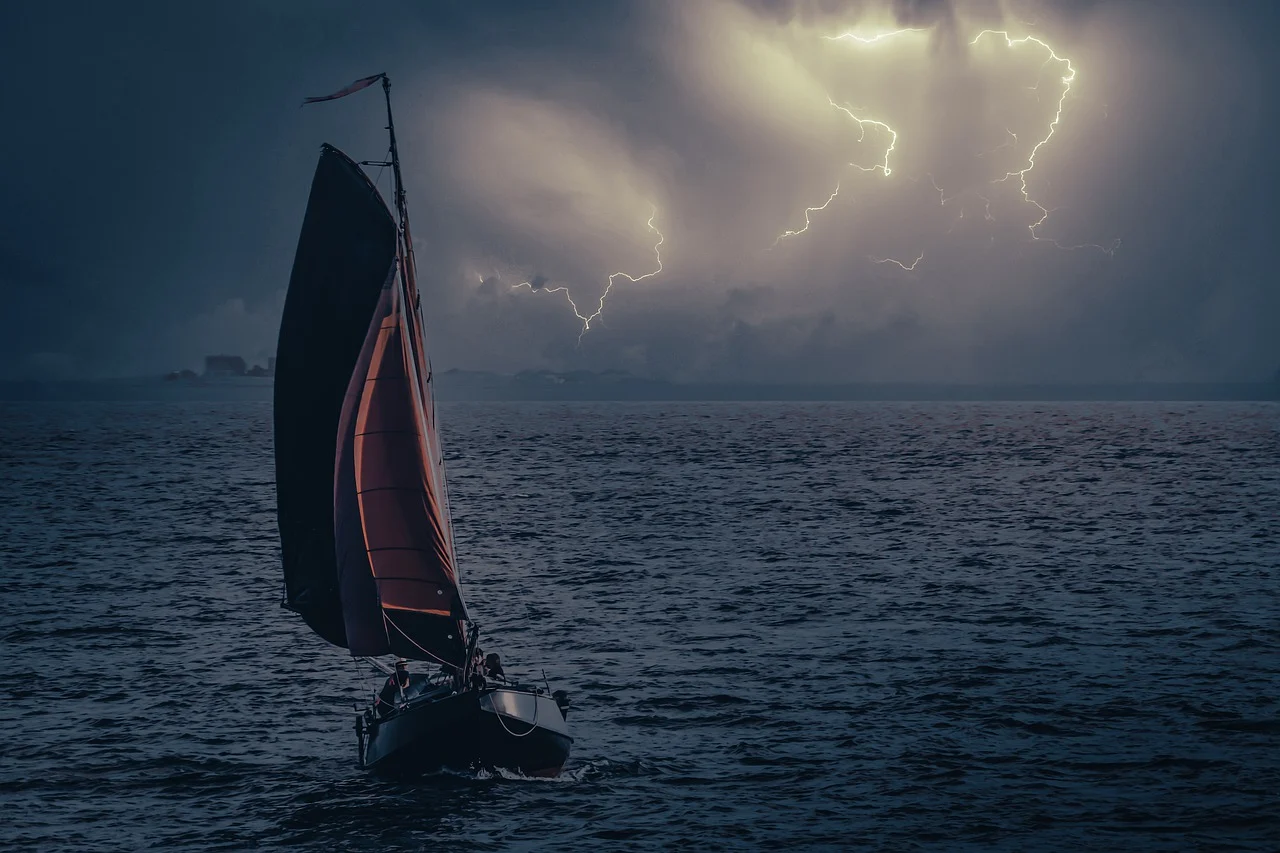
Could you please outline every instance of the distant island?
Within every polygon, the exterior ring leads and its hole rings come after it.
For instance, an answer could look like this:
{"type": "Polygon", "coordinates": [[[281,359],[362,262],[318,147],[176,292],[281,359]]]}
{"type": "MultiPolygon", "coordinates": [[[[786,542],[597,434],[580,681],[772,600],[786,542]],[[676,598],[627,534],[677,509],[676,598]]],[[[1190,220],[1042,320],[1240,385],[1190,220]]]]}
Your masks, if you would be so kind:
{"type": "MultiPolygon", "coordinates": [[[[807,383],[679,382],[638,376],[624,370],[576,371],[529,370],[512,373],[450,369],[435,374],[435,393],[442,403],[460,402],[581,401],[759,402],[918,401],[1013,401],[1032,402],[1077,401],[1280,401],[1280,374],[1271,382],[1239,383],[1079,383],[969,384],[907,382],[807,383]]],[[[207,356],[203,373],[183,369],[161,376],[79,381],[24,381],[0,383],[0,400],[271,400],[276,359],[250,367],[241,356],[207,356]]]]}
{"type": "Polygon", "coordinates": [[[529,370],[512,374],[454,369],[442,372],[437,379],[437,395],[441,401],[576,401],[798,401],[1221,401],[1280,400],[1280,379],[1270,383],[1028,383],[1024,384],[891,382],[825,383],[675,382],[638,376],[622,370],[557,372],[548,370],[529,370]]]}
{"type": "Polygon", "coordinates": [[[171,371],[163,377],[167,381],[197,381],[201,379],[223,379],[236,377],[274,378],[276,357],[268,357],[266,366],[256,365],[249,367],[243,357],[236,355],[205,355],[205,370],[201,375],[189,369],[171,371]]]}

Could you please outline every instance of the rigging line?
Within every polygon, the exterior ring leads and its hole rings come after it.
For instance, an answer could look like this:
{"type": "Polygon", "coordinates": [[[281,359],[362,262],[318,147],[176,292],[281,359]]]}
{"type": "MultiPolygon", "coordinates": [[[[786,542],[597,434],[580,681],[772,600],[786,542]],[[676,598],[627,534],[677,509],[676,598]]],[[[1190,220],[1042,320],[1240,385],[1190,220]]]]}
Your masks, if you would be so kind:
{"type": "Polygon", "coordinates": [[[370,688],[367,670],[361,666],[358,658],[352,656],[351,660],[357,671],[357,678],[360,683],[363,690],[362,699],[366,697],[369,693],[374,692],[374,688],[370,688]]]}
{"type": "MultiPolygon", "coordinates": [[[[416,370],[410,378],[412,385],[417,391],[417,397],[430,412],[430,424],[424,424],[431,434],[422,436],[438,452],[438,462],[429,447],[427,465],[434,469],[438,468],[445,512],[448,528],[448,548],[452,563],[453,583],[464,612],[467,611],[466,600],[463,592],[456,548],[456,533],[454,527],[444,449],[440,436],[438,416],[434,388],[432,363],[426,351],[426,343],[429,338],[425,317],[421,309],[421,293],[415,276],[413,281],[416,299],[412,309],[401,312],[406,326],[411,320],[417,327],[417,340],[421,342],[421,354],[428,372],[425,379],[420,382],[416,370]]],[[[405,253],[407,258],[413,249],[406,244],[405,253]]],[[[413,335],[408,335],[412,346],[413,335]]]]}
{"type": "Polygon", "coordinates": [[[457,666],[441,658],[418,644],[402,629],[398,625],[397,626],[384,609],[382,613],[384,621],[391,626],[412,645],[420,651],[429,656],[429,658],[443,665],[457,666]]]}
{"type": "MultiPolygon", "coordinates": [[[[375,187],[378,187],[382,178],[383,173],[387,167],[385,161],[380,167],[374,180],[375,187]]],[[[387,160],[390,161],[390,148],[388,148],[387,160]]]]}
{"type": "Polygon", "coordinates": [[[381,76],[387,112],[388,148],[394,181],[393,194],[396,212],[398,238],[397,255],[403,255],[400,273],[401,291],[405,299],[413,298],[412,315],[415,322],[422,351],[418,353],[424,361],[428,372],[426,381],[419,383],[420,376],[412,377],[415,385],[424,384],[426,388],[418,387],[418,396],[423,404],[430,407],[433,444],[439,455],[439,471],[443,484],[443,498],[448,521],[449,551],[453,564],[454,584],[463,612],[467,611],[465,598],[461,586],[461,574],[457,565],[456,545],[444,452],[440,440],[435,403],[433,373],[430,357],[425,350],[429,336],[426,322],[420,308],[421,293],[416,276],[416,261],[413,242],[408,223],[407,197],[401,174],[391,101],[389,77],[384,72],[381,76]],[[410,274],[413,278],[413,295],[408,292],[410,274]]]}
{"type": "Polygon", "coordinates": [[[385,675],[390,675],[394,674],[394,670],[392,666],[384,664],[375,657],[369,656],[353,656],[353,659],[366,664],[373,670],[380,672],[385,675]]]}
{"type": "MultiPolygon", "coordinates": [[[[425,387],[420,389],[425,403],[429,408],[431,416],[429,427],[432,431],[431,441],[438,455],[438,467],[443,495],[444,508],[448,526],[449,554],[452,559],[453,583],[464,613],[468,613],[465,595],[462,588],[462,575],[457,554],[456,535],[452,512],[452,506],[444,447],[441,439],[433,380],[434,371],[430,357],[425,350],[429,336],[425,317],[421,309],[421,292],[417,291],[417,303],[413,312],[417,324],[428,374],[424,383],[425,387]]],[[[415,291],[418,283],[415,277],[415,291]]]]}

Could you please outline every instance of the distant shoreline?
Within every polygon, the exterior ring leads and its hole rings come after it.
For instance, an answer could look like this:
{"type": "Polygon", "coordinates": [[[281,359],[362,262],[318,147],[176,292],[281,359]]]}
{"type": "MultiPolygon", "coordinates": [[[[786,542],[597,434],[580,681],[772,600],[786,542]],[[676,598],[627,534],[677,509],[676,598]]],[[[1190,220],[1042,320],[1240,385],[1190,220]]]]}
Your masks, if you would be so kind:
{"type": "MultiPolygon", "coordinates": [[[[520,374],[514,375],[451,373],[442,374],[436,391],[439,402],[1017,402],[1225,402],[1280,401],[1280,383],[1114,383],[1062,384],[1040,383],[1012,384],[877,383],[821,384],[673,383],[615,374],[520,374]]],[[[273,380],[256,378],[166,381],[149,377],[90,381],[32,381],[0,382],[0,401],[271,401],[273,380]]]]}

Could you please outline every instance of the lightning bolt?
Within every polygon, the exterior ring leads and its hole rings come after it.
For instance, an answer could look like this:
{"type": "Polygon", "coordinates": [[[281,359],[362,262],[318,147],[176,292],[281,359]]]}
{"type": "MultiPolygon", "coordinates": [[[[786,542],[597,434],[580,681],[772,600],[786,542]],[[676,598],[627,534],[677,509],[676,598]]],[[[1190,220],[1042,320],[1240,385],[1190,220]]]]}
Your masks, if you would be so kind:
{"type": "Polygon", "coordinates": [[[890,144],[886,150],[882,164],[866,167],[853,163],[848,164],[851,166],[865,172],[881,171],[886,178],[892,174],[892,170],[889,166],[889,156],[895,149],[898,138],[898,134],[887,124],[878,120],[862,119],[856,116],[849,107],[838,104],[828,96],[829,104],[847,115],[859,125],[860,131],[858,142],[864,142],[866,134],[866,127],[869,125],[885,131],[890,135],[890,144]]]}
{"type": "MultiPolygon", "coordinates": [[[[849,106],[838,104],[828,96],[829,104],[852,119],[859,127],[859,136],[857,140],[859,144],[865,141],[868,126],[887,132],[891,140],[885,151],[882,162],[871,166],[864,166],[854,163],[848,163],[850,167],[866,172],[881,171],[886,178],[894,172],[889,165],[889,158],[896,146],[898,135],[888,124],[877,120],[859,118],[849,106]]],[[[808,231],[812,223],[811,214],[826,209],[838,196],[841,182],[837,182],[836,187],[825,202],[819,206],[806,208],[804,212],[804,226],[798,230],[787,230],[778,235],[771,248],[776,247],[782,240],[802,234],[808,231]]]]}
{"type": "MultiPolygon", "coordinates": [[[[933,189],[939,194],[939,204],[943,207],[963,194],[947,197],[944,189],[938,185],[932,173],[927,174],[933,189]]],[[[979,193],[971,190],[969,191],[984,203],[984,212],[983,219],[987,222],[995,222],[995,218],[991,212],[991,199],[979,193]]],[[[965,216],[965,211],[962,206],[960,214],[945,233],[950,235],[965,216]]]]}
{"type": "Polygon", "coordinates": [[[653,249],[657,269],[638,276],[633,276],[624,272],[616,272],[609,274],[605,290],[600,296],[595,310],[590,315],[584,315],[573,299],[568,286],[559,286],[552,288],[537,287],[532,281],[524,281],[512,286],[513,291],[525,286],[532,292],[563,293],[573,313],[583,323],[577,340],[580,346],[583,336],[590,330],[592,321],[600,317],[603,312],[606,300],[612,290],[615,280],[621,278],[633,283],[637,283],[656,276],[664,271],[660,251],[665,239],[664,236],[654,223],[657,216],[657,210],[655,206],[647,223],[647,229],[658,236],[653,249]]]}
{"type": "Polygon", "coordinates": [[[938,185],[932,173],[928,173],[927,176],[929,179],[933,189],[938,192],[940,206],[944,206],[949,202],[954,200],[956,196],[947,197],[943,188],[938,185]]]}
{"type": "Polygon", "coordinates": [[[1059,63],[1065,66],[1065,71],[1061,78],[1062,90],[1046,135],[1033,146],[1028,156],[1025,168],[1015,172],[1009,172],[996,183],[1015,177],[1019,179],[1021,195],[1024,201],[1036,207],[1041,213],[1040,219],[1027,227],[1033,241],[1050,243],[1062,249],[1094,248],[1112,256],[1120,245],[1120,240],[1114,240],[1109,248],[1094,244],[1065,245],[1051,238],[1042,238],[1036,233],[1049,217],[1051,212],[1028,194],[1027,176],[1035,167],[1037,154],[1055,135],[1059,126],[1065,102],[1076,76],[1076,71],[1069,59],[1060,56],[1045,42],[1032,36],[1027,36],[1017,39],[1012,38],[1007,31],[988,30],[980,31],[969,44],[974,47],[986,35],[1002,37],[1009,49],[1030,43],[1037,45],[1048,53],[1048,57],[1041,67],[1041,72],[1052,63],[1059,63]]]}
{"type": "MultiPolygon", "coordinates": [[[[1021,199],[1041,212],[1039,218],[1027,227],[1032,242],[1047,242],[1061,249],[1093,248],[1113,256],[1121,241],[1115,239],[1108,248],[1094,243],[1067,245],[1039,234],[1052,211],[1030,195],[1028,177],[1036,167],[1038,155],[1056,134],[1061,122],[1065,103],[1076,77],[1076,69],[1069,59],[1059,55],[1044,40],[1031,36],[1013,38],[1007,31],[986,29],[979,32],[968,44],[975,47],[986,37],[1001,38],[1009,50],[1031,44],[1047,53],[1035,86],[1026,87],[1035,92],[1039,101],[1040,78],[1051,65],[1058,64],[1064,69],[1060,77],[1062,88],[1046,132],[1030,149],[1024,167],[991,182],[995,184],[1017,178],[1021,199]]],[[[512,291],[524,287],[533,292],[562,293],[574,314],[582,324],[578,339],[579,346],[595,320],[601,317],[606,302],[618,278],[636,283],[655,277],[664,271],[660,250],[666,240],[655,224],[657,210],[655,206],[646,226],[658,238],[653,248],[657,268],[638,276],[623,272],[612,272],[594,310],[587,314],[576,304],[567,286],[544,288],[538,280],[524,281],[513,286],[512,291]]],[[[894,173],[890,160],[899,139],[899,133],[885,121],[860,117],[861,108],[839,104],[827,94],[829,106],[843,113],[859,126],[858,145],[866,142],[868,127],[887,137],[888,143],[879,162],[869,165],[850,162],[847,166],[863,172],[879,172],[887,179],[894,173]]],[[[821,36],[824,40],[853,42],[862,47],[873,46],[906,34],[927,32],[927,28],[905,28],[868,36],[847,32],[833,36],[821,36]]],[[[770,248],[775,248],[781,241],[809,232],[816,214],[827,209],[840,194],[842,183],[837,181],[835,188],[821,205],[804,208],[802,228],[780,232],[770,248]]],[[[915,271],[924,258],[923,250],[910,264],[894,258],[868,257],[874,264],[892,264],[907,272],[915,271]]],[[[979,153],[977,157],[985,157],[1006,148],[1017,150],[1020,142],[1018,135],[1006,127],[1007,140],[993,148],[979,153]]],[[[930,180],[942,206],[973,190],[965,190],[949,198],[930,174],[930,180]]],[[[974,192],[984,203],[984,221],[994,222],[990,198],[974,192]]],[[[946,232],[951,233],[965,214],[963,207],[958,218],[946,232]]]]}
{"type": "MultiPolygon", "coordinates": [[[[834,108],[842,112],[858,124],[860,133],[857,141],[860,145],[865,140],[868,125],[889,134],[890,141],[881,163],[871,166],[864,166],[854,163],[848,163],[850,167],[866,172],[880,171],[887,178],[893,173],[888,158],[897,145],[898,133],[885,122],[857,117],[851,106],[838,104],[828,94],[828,103],[834,108]]],[[[925,32],[923,28],[906,28],[880,33],[870,36],[862,36],[849,31],[835,36],[821,36],[826,41],[853,41],[863,45],[872,45],[906,33],[925,32]]],[[[824,210],[838,197],[841,182],[837,182],[835,189],[821,206],[806,208],[804,212],[805,225],[798,230],[787,230],[778,235],[771,247],[775,247],[783,240],[807,232],[812,223],[811,214],[824,210]]]]}
{"type": "MultiPolygon", "coordinates": [[[[1008,172],[994,184],[1017,177],[1021,199],[1041,212],[1039,218],[1027,228],[1033,242],[1047,242],[1061,249],[1094,248],[1112,256],[1121,243],[1116,239],[1109,247],[1091,243],[1075,245],[1066,245],[1054,239],[1041,236],[1039,232],[1052,211],[1030,196],[1028,176],[1036,166],[1036,159],[1041,150],[1053,137],[1059,128],[1065,103],[1076,77],[1076,69],[1069,59],[1059,55],[1044,40],[1031,36],[1014,39],[1008,32],[988,29],[978,33],[968,44],[975,46],[986,36],[1002,38],[1010,50],[1032,43],[1048,54],[1041,68],[1041,74],[1053,64],[1065,67],[1060,79],[1062,89],[1046,134],[1033,145],[1022,170],[1008,172]]],[[[860,126],[859,143],[864,142],[868,126],[887,133],[890,141],[881,163],[870,166],[849,163],[853,167],[865,172],[880,171],[886,178],[893,174],[889,162],[898,140],[898,133],[885,122],[858,117],[850,107],[838,104],[828,95],[829,104],[847,115],[860,126]]],[[[829,41],[850,41],[862,46],[875,45],[905,34],[924,32],[923,28],[905,28],[866,36],[850,32],[821,37],[829,41]]],[[[810,214],[826,208],[840,191],[838,183],[836,190],[821,207],[805,209],[805,227],[797,231],[786,231],[776,239],[774,245],[783,239],[807,231],[811,223],[810,214]]],[[[1016,148],[1019,142],[1017,134],[1007,128],[1008,140],[990,150],[978,155],[984,157],[1005,148],[1016,148]]],[[[930,174],[931,185],[939,194],[940,204],[944,206],[955,197],[948,197],[930,174]]],[[[905,269],[914,269],[920,258],[909,266],[893,259],[873,259],[877,263],[894,263],[905,269]]],[[[979,195],[985,204],[984,219],[993,223],[989,198],[979,195]]],[[[1039,80],[1030,88],[1039,97],[1039,80]]],[[[948,233],[955,227],[954,222],[948,233]]]]}
{"type": "Polygon", "coordinates": [[[875,44],[890,38],[907,33],[918,32],[925,32],[925,28],[905,28],[877,34],[870,37],[863,37],[851,32],[846,32],[836,36],[823,36],[823,40],[835,41],[850,40],[866,45],[875,44]]]}
{"type": "Polygon", "coordinates": [[[909,266],[896,259],[890,258],[879,258],[875,256],[868,256],[875,264],[894,264],[906,271],[914,271],[919,263],[923,260],[924,256],[923,251],[909,266]]]}
{"type": "Polygon", "coordinates": [[[984,211],[984,217],[985,221],[991,222],[995,221],[990,209],[991,202],[989,198],[980,194],[975,193],[984,203],[985,206],[984,211]]]}
{"type": "Polygon", "coordinates": [[[1006,127],[1005,132],[1011,138],[991,149],[981,152],[977,155],[979,158],[987,156],[1006,148],[1016,147],[1018,140],[1017,134],[1007,128],[1006,127]]]}
{"type": "Polygon", "coordinates": [[[806,208],[804,212],[804,226],[798,230],[789,230],[785,231],[778,236],[770,248],[774,248],[784,239],[805,233],[809,228],[811,224],[811,219],[810,214],[818,211],[825,210],[830,203],[837,197],[840,187],[838,182],[835,189],[821,206],[806,208]]]}

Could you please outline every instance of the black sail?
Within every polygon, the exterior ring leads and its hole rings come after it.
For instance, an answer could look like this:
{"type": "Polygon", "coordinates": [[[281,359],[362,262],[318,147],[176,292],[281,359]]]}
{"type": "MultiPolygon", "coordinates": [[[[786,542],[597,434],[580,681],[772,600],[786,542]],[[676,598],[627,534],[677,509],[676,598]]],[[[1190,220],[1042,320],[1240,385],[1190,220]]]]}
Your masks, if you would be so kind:
{"type": "Polygon", "coordinates": [[[285,606],[299,613],[312,630],[332,644],[347,647],[335,556],[334,515],[335,447],[344,397],[381,292],[397,253],[397,227],[380,195],[357,165],[338,149],[325,145],[315,172],[291,276],[279,333],[274,389],[274,426],[278,515],[286,593],[285,606]]]}

